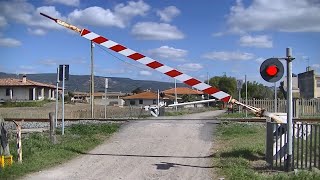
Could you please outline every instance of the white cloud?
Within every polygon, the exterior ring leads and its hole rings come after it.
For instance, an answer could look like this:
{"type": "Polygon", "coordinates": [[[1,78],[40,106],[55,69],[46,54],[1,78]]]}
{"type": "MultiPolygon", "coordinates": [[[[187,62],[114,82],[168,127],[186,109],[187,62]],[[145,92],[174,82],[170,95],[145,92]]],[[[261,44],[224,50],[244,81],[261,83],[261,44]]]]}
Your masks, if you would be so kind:
{"type": "Polygon", "coordinates": [[[260,58],[255,59],[256,62],[261,63],[265,60],[266,60],[266,59],[262,57],[258,57],[260,58]]]}
{"type": "Polygon", "coordinates": [[[177,27],[171,25],[166,23],[146,22],[140,22],[136,24],[135,24],[131,32],[133,35],[140,39],[147,40],[167,40],[182,39],[184,38],[184,34],[180,31],[179,31],[177,27]]]}
{"type": "Polygon", "coordinates": [[[165,59],[181,61],[183,61],[186,56],[188,52],[187,50],[172,48],[174,47],[165,46],[161,46],[161,47],[153,49],[147,51],[147,54],[154,58],[165,59]]]}
{"type": "Polygon", "coordinates": [[[19,72],[21,74],[32,74],[36,73],[36,71],[38,68],[34,66],[22,65],[18,67],[17,72],[19,72]]]}
{"type": "Polygon", "coordinates": [[[215,52],[210,52],[203,55],[204,58],[215,60],[221,60],[225,61],[232,60],[249,60],[254,58],[254,54],[250,53],[243,52],[239,52],[235,51],[236,52],[220,51],[213,51],[215,52]]]}
{"type": "Polygon", "coordinates": [[[126,27],[125,26],[121,20],[110,10],[108,9],[104,9],[100,7],[94,6],[95,7],[90,7],[83,10],[79,10],[77,9],[70,13],[68,16],[69,21],[76,24],[86,24],[98,26],[114,26],[122,28],[126,27]]]}
{"type": "Polygon", "coordinates": [[[185,63],[187,64],[178,65],[178,69],[182,70],[183,71],[198,71],[202,69],[204,67],[200,64],[196,63],[185,63]]]}
{"type": "Polygon", "coordinates": [[[7,22],[5,18],[6,17],[0,16],[0,28],[3,27],[5,27],[7,24],[7,22]]]}
{"type": "Polygon", "coordinates": [[[7,22],[13,21],[14,22],[24,24],[29,26],[45,28],[50,29],[61,29],[63,28],[54,22],[47,19],[40,15],[40,12],[42,12],[50,15],[57,18],[64,19],[58,11],[52,6],[44,6],[36,8],[31,4],[23,0],[17,1],[19,0],[14,0],[16,1],[0,1],[0,11],[2,14],[7,20],[7,22]]]}
{"type": "MultiPolygon", "coordinates": [[[[65,29],[52,21],[40,15],[40,12],[44,13],[56,18],[80,25],[110,26],[113,26],[123,28],[127,26],[130,20],[136,16],[143,16],[150,8],[150,6],[142,1],[130,1],[126,4],[120,3],[115,6],[114,10],[109,9],[105,9],[101,7],[95,6],[84,9],[76,9],[67,15],[63,17],[60,12],[56,10],[55,6],[42,6],[37,8],[32,5],[25,0],[16,0],[12,1],[0,1],[0,11],[3,17],[6,19],[12,20],[18,23],[24,24],[29,26],[48,29],[65,29]]],[[[76,4],[76,1],[62,1],[70,4],[76,4]]],[[[0,23],[4,20],[0,19],[0,23]]],[[[61,0],[58,2],[62,2],[61,0]]]]}
{"type": "Polygon", "coordinates": [[[73,23],[82,25],[86,24],[98,26],[113,26],[121,28],[125,28],[128,24],[130,20],[136,16],[144,16],[146,13],[150,8],[150,6],[142,1],[132,2],[134,1],[129,1],[126,5],[122,3],[116,5],[113,11],[109,9],[105,9],[101,7],[96,6],[90,7],[87,8],[82,10],[76,9],[68,15],[68,20],[73,23]]]}
{"type": "Polygon", "coordinates": [[[227,18],[228,25],[230,26],[230,31],[238,33],[250,31],[257,31],[272,30],[288,32],[320,32],[320,5],[319,1],[315,0],[294,0],[296,1],[288,0],[253,0],[251,4],[247,7],[244,6],[241,0],[237,0],[236,5],[232,6],[230,10],[230,13],[227,18]]]}
{"type": "Polygon", "coordinates": [[[23,44],[19,41],[15,39],[11,38],[0,38],[0,46],[9,47],[16,47],[21,45],[23,44]]]}
{"type": "Polygon", "coordinates": [[[45,0],[49,3],[58,3],[63,4],[69,6],[79,6],[80,2],[80,0],[45,0]]]}
{"type": "Polygon", "coordinates": [[[153,74],[149,71],[141,70],[143,71],[139,71],[139,74],[143,76],[149,76],[153,74]]]}
{"type": "Polygon", "coordinates": [[[314,64],[310,66],[314,68],[316,69],[320,69],[320,64],[314,64]]]}
{"type": "Polygon", "coordinates": [[[157,15],[160,16],[160,20],[164,21],[165,22],[171,22],[173,18],[179,15],[180,14],[180,10],[174,6],[169,6],[163,9],[164,10],[159,10],[157,11],[157,15]]]}
{"type": "Polygon", "coordinates": [[[39,62],[40,64],[48,66],[48,65],[51,66],[56,66],[60,63],[58,61],[50,59],[45,59],[47,60],[42,60],[39,62]]]}
{"type": "Polygon", "coordinates": [[[271,38],[266,35],[261,35],[255,36],[245,35],[240,37],[240,45],[243,46],[249,47],[266,48],[271,48],[273,47],[273,43],[271,39],[271,38]]]}
{"type": "Polygon", "coordinates": [[[41,36],[46,34],[46,31],[42,29],[36,28],[38,29],[34,29],[28,28],[28,31],[30,34],[37,35],[41,36]]]}

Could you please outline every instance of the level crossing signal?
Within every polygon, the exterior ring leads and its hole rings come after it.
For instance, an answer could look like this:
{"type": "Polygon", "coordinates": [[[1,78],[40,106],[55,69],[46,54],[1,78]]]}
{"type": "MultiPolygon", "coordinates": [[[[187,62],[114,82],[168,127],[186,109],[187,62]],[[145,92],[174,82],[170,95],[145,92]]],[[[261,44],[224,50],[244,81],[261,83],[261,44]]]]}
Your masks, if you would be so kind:
{"type": "Polygon", "coordinates": [[[265,81],[270,82],[276,82],[280,80],[283,76],[284,72],[284,68],[283,65],[278,58],[268,58],[270,59],[266,59],[261,65],[260,68],[260,72],[261,76],[265,81]]]}

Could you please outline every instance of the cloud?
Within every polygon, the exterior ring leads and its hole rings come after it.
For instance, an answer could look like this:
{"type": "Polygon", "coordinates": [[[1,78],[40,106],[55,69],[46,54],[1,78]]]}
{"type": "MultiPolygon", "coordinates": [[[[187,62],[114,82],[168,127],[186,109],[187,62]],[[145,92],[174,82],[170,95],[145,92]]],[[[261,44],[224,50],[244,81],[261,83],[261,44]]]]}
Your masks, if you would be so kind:
{"type": "Polygon", "coordinates": [[[7,24],[7,22],[5,18],[6,17],[0,16],[0,28],[3,27],[5,27],[7,24]]]}
{"type": "Polygon", "coordinates": [[[33,74],[37,72],[36,70],[40,69],[34,66],[22,65],[20,66],[16,69],[18,73],[19,72],[21,74],[33,74]]]}
{"type": "Polygon", "coordinates": [[[247,7],[244,6],[241,0],[237,0],[236,5],[232,6],[230,10],[230,13],[227,17],[227,22],[230,28],[229,30],[232,32],[241,33],[251,31],[258,31],[271,30],[287,32],[320,32],[320,5],[319,1],[313,0],[298,0],[294,1],[290,0],[273,0],[269,1],[265,0],[253,0],[251,4],[247,7]]]}
{"type": "Polygon", "coordinates": [[[22,45],[22,43],[18,40],[11,38],[0,38],[0,46],[9,47],[16,47],[22,45]]]}
{"type": "Polygon", "coordinates": [[[139,75],[145,76],[149,76],[153,74],[149,71],[141,70],[143,71],[139,71],[139,75]]]}
{"type": "Polygon", "coordinates": [[[73,23],[78,24],[84,25],[84,24],[88,25],[103,26],[112,26],[121,28],[125,28],[128,24],[130,20],[136,16],[144,16],[146,13],[150,8],[150,6],[142,1],[132,2],[134,1],[129,1],[126,5],[122,3],[116,5],[113,11],[109,9],[105,9],[101,7],[96,6],[90,7],[87,8],[82,10],[76,9],[68,15],[68,20],[73,23]]]}
{"type": "Polygon", "coordinates": [[[60,63],[58,61],[50,59],[45,59],[47,60],[43,60],[39,61],[39,65],[40,64],[47,66],[56,66],[60,63]]]}
{"type": "Polygon", "coordinates": [[[46,31],[42,29],[36,28],[38,29],[33,29],[29,28],[27,29],[30,34],[41,36],[46,34],[46,31]]]}
{"type": "Polygon", "coordinates": [[[182,39],[184,38],[184,34],[180,31],[176,27],[166,23],[146,22],[140,22],[136,24],[135,24],[131,32],[131,33],[139,39],[148,40],[169,40],[182,39]]]}
{"type": "Polygon", "coordinates": [[[314,64],[310,66],[314,68],[316,69],[320,69],[320,64],[314,64]]]}
{"type": "MultiPolygon", "coordinates": [[[[52,21],[47,19],[40,15],[40,12],[42,12],[56,18],[80,25],[110,26],[118,27],[123,28],[128,25],[130,20],[136,16],[143,16],[150,8],[150,6],[142,1],[130,1],[126,4],[121,3],[116,5],[113,10],[109,9],[105,9],[101,7],[95,6],[84,9],[76,9],[67,15],[63,17],[60,12],[56,10],[55,6],[43,6],[36,8],[30,3],[25,0],[15,0],[13,1],[0,1],[0,11],[3,17],[7,19],[12,20],[15,22],[38,28],[53,29],[65,29],[52,21]]],[[[68,5],[76,4],[77,1],[70,1],[54,0],[54,2],[64,2],[68,5]]],[[[0,19],[0,23],[4,20],[0,19]]],[[[53,3],[53,0],[49,1],[53,3]]]]}
{"type": "Polygon", "coordinates": [[[0,13],[1,11],[3,17],[7,19],[7,23],[12,21],[18,23],[23,24],[34,27],[39,27],[49,29],[62,29],[64,28],[58,25],[54,22],[47,19],[40,15],[40,12],[42,12],[50,15],[57,18],[64,19],[61,15],[55,8],[54,6],[44,6],[36,8],[31,4],[23,0],[17,1],[19,0],[16,0],[12,1],[0,1],[0,13]]]}
{"type": "Polygon", "coordinates": [[[152,57],[162,59],[167,59],[172,60],[183,61],[186,56],[188,52],[187,50],[172,48],[174,47],[165,46],[161,46],[161,47],[153,49],[147,51],[147,54],[151,56],[152,57]]]}
{"type": "Polygon", "coordinates": [[[163,9],[164,10],[159,10],[157,11],[157,15],[160,16],[160,20],[164,21],[165,22],[171,22],[173,18],[177,16],[181,13],[179,9],[174,6],[169,6],[163,9]]]}
{"type": "Polygon", "coordinates": [[[200,64],[196,63],[185,63],[187,64],[178,65],[178,69],[182,70],[183,71],[198,71],[202,69],[204,67],[200,64]]]}
{"type": "Polygon", "coordinates": [[[260,58],[255,59],[256,62],[261,63],[265,60],[266,60],[266,59],[262,57],[258,57],[260,58]]]}
{"type": "Polygon", "coordinates": [[[271,38],[266,35],[261,35],[255,36],[245,35],[240,37],[240,46],[252,47],[263,48],[271,48],[273,47],[273,43],[271,39],[271,38]]]}
{"type": "Polygon", "coordinates": [[[79,6],[80,2],[80,0],[46,0],[46,2],[51,3],[57,3],[69,6],[79,6]]]}
{"type": "Polygon", "coordinates": [[[249,60],[254,58],[254,54],[250,53],[243,52],[239,52],[235,51],[236,52],[220,51],[213,51],[215,52],[210,52],[203,55],[204,58],[215,60],[220,60],[224,61],[233,60],[249,60]]]}

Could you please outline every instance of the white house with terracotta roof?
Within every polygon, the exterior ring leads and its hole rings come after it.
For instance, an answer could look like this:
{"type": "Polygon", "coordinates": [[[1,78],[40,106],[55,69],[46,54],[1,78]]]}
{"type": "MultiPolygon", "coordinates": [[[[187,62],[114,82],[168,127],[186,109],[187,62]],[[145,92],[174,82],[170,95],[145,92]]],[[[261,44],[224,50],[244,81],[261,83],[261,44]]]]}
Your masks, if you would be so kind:
{"type": "MultiPolygon", "coordinates": [[[[158,96],[157,93],[148,91],[146,92],[144,92],[136,94],[129,96],[128,96],[122,98],[125,100],[125,105],[138,106],[154,105],[158,104],[157,103],[158,96]]],[[[169,95],[165,95],[165,96],[160,98],[160,103],[164,103],[165,104],[169,102],[173,102],[175,98],[174,96],[169,95]]]]}
{"type": "Polygon", "coordinates": [[[42,100],[47,99],[54,100],[55,98],[56,86],[48,84],[32,81],[27,79],[26,76],[23,76],[22,79],[18,79],[10,78],[0,79],[0,101],[23,101],[38,100],[42,100]]]}

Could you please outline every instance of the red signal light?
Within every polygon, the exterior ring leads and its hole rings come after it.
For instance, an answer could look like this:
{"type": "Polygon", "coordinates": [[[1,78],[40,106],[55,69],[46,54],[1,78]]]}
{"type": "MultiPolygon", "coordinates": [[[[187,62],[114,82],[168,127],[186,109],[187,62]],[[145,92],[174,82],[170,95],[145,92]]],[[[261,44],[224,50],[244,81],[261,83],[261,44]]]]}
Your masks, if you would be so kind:
{"type": "Polygon", "coordinates": [[[271,65],[267,67],[266,70],[266,74],[270,76],[274,76],[278,73],[278,69],[276,65],[271,65]]]}

